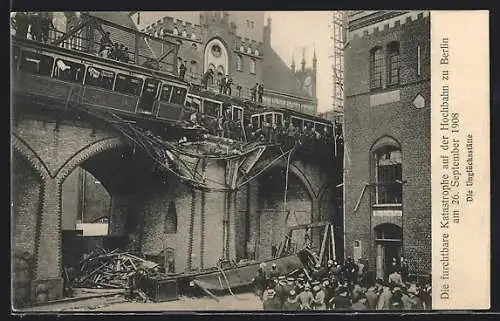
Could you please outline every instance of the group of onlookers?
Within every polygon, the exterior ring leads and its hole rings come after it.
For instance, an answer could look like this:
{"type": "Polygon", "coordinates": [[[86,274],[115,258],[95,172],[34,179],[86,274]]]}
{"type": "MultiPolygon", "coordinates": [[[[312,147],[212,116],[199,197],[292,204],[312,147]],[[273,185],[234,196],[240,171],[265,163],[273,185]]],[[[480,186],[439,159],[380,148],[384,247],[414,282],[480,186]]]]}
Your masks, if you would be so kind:
{"type": "Polygon", "coordinates": [[[264,310],[405,310],[424,310],[431,309],[431,287],[429,283],[422,284],[408,277],[407,262],[403,259],[399,262],[394,262],[392,270],[386,279],[377,278],[374,282],[367,281],[367,264],[359,260],[355,262],[352,258],[348,258],[343,264],[330,259],[325,267],[317,265],[310,274],[300,274],[296,277],[286,276],[279,272],[279,267],[274,263],[269,271],[265,263],[261,264],[254,281],[255,293],[262,301],[264,310]]]}

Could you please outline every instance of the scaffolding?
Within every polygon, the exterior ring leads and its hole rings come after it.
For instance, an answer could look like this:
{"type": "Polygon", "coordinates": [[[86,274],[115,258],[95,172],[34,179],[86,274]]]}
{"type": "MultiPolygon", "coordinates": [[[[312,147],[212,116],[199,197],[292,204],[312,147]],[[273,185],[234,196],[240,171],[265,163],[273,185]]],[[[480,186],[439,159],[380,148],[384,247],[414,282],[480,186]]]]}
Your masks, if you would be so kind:
{"type": "Polygon", "coordinates": [[[343,91],[344,85],[344,53],[345,35],[346,17],[347,11],[334,11],[332,18],[332,32],[333,50],[331,58],[333,59],[332,69],[333,79],[333,111],[343,112],[344,104],[344,95],[343,91]]]}

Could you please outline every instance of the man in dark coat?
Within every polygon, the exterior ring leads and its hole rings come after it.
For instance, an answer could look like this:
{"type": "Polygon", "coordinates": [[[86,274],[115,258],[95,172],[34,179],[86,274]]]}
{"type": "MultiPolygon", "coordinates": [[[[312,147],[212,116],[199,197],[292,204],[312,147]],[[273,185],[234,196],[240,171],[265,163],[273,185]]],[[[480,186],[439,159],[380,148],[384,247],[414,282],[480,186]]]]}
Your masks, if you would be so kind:
{"type": "Polygon", "coordinates": [[[288,294],[288,296],[284,303],[283,304],[283,310],[288,311],[296,311],[300,310],[300,304],[299,304],[295,290],[291,290],[288,294]]]}
{"type": "Polygon", "coordinates": [[[268,310],[280,310],[281,308],[281,304],[279,298],[278,298],[274,289],[270,288],[271,289],[267,289],[264,293],[263,300],[263,309],[267,311],[268,310]]]}
{"type": "Polygon", "coordinates": [[[30,19],[27,13],[22,12],[18,12],[15,14],[16,32],[16,36],[26,39],[28,30],[30,23],[30,19]]]}
{"type": "Polygon", "coordinates": [[[335,310],[346,310],[350,308],[351,306],[351,301],[348,295],[348,290],[345,286],[340,286],[338,290],[338,294],[332,299],[332,305],[335,310]]]}

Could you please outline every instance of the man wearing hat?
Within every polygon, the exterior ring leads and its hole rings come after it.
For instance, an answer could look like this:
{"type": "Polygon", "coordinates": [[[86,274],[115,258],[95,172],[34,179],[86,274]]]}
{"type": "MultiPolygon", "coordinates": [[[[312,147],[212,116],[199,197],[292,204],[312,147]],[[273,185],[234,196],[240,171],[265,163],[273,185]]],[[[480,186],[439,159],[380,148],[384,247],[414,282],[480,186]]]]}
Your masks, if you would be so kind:
{"type": "Polygon", "coordinates": [[[390,283],[394,285],[401,285],[402,283],[402,279],[401,275],[397,269],[390,274],[388,278],[389,282],[390,283]]]}
{"type": "Polygon", "coordinates": [[[390,308],[390,300],[392,296],[392,292],[391,291],[388,283],[384,281],[383,281],[382,285],[382,289],[378,299],[378,302],[376,308],[378,310],[389,310],[390,308]]]}
{"type": "Polygon", "coordinates": [[[375,310],[377,305],[379,293],[379,290],[383,281],[381,279],[377,279],[376,283],[368,288],[365,294],[366,299],[367,301],[367,305],[368,309],[373,310],[375,310]]]}
{"type": "Polygon", "coordinates": [[[271,270],[269,275],[270,279],[276,279],[280,276],[280,272],[278,268],[277,267],[276,263],[273,263],[271,267],[271,270]]]}
{"type": "Polygon", "coordinates": [[[267,280],[265,274],[265,265],[261,265],[266,263],[261,263],[257,272],[257,274],[255,278],[254,279],[255,294],[262,300],[262,298],[263,292],[267,284],[267,280]]]}
{"type": "Polygon", "coordinates": [[[356,311],[367,310],[367,300],[365,296],[364,295],[360,295],[355,301],[353,300],[354,303],[352,304],[351,309],[356,311]]]}
{"type": "Polygon", "coordinates": [[[314,297],[311,291],[311,287],[309,283],[304,284],[304,290],[298,295],[297,299],[301,310],[312,310],[312,304],[314,300],[314,297]]]}
{"type": "Polygon", "coordinates": [[[304,279],[302,277],[298,277],[296,281],[295,291],[297,295],[301,293],[303,291],[304,287],[304,279]]]}
{"type": "Polygon", "coordinates": [[[295,311],[300,310],[300,305],[298,301],[296,292],[292,289],[288,294],[288,296],[287,298],[283,304],[283,310],[288,311],[295,311]]]}
{"type": "Polygon", "coordinates": [[[281,305],[274,289],[270,288],[269,288],[264,292],[263,301],[263,309],[266,310],[279,310],[281,307],[281,305]]]}
{"type": "Polygon", "coordinates": [[[314,268],[314,270],[312,274],[312,278],[317,280],[318,279],[322,279],[326,274],[326,269],[322,267],[319,263],[317,263],[314,268]]]}
{"type": "Polygon", "coordinates": [[[327,309],[331,309],[331,301],[335,296],[335,287],[333,286],[332,285],[329,280],[324,280],[322,286],[325,293],[325,297],[324,301],[327,309]]]}
{"type": "Polygon", "coordinates": [[[348,296],[348,291],[347,287],[343,286],[338,287],[338,294],[331,300],[332,302],[332,307],[336,310],[345,310],[350,308],[351,304],[350,299],[348,296]]]}
{"type": "Polygon", "coordinates": [[[324,291],[319,284],[319,282],[316,283],[318,283],[313,286],[314,297],[313,304],[314,310],[326,310],[325,299],[325,293],[324,291]]]}
{"type": "Polygon", "coordinates": [[[402,292],[400,287],[399,286],[395,286],[397,287],[394,287],[392,295],[390,299],[390,309],[393,310],[404,310],[404,305],[402,301],[402,292]]]}
{"type": "Polygon", "coordinates": [[[416,285],[411,285],[407,291],[410,303],[410,307],[409,310],[423,310],[423,308],[424,308],[421,300],[418,295],[418,291],[416,285]]]}
{"type": "Polygon", "coordinates": [[[275,287],[276,295],[279,300],[280,304],[280,308],[286,299],[287,295],[286,287],[287,285],[286,277],[284,276],[279,276],[278,279],[278,283],[275,287]]]}
{"type": "Polygon", "coordinates": [[[292,277],[288,277],[286,280],[286,285],[284,286],[286,294],[287,292],[287,295],[290,291],[295,289],[295,279],[292,277]]]}

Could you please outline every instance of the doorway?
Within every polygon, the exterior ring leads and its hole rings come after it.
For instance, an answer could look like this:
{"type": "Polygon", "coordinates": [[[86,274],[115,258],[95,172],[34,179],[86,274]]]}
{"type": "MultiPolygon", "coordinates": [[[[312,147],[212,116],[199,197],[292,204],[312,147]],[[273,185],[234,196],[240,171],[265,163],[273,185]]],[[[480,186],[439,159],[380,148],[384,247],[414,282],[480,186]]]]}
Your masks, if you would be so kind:
{"type": "Polygon", "coordinates": [[[386,280],[389,274],[393,272],[393,261],[395,260],[399,263],[399,259],[402,255],[402,230],[399,226],[392,224],[383,224],[375,227],[376,239],[375,237],[376,251],[376,277],[386,280]]]}

